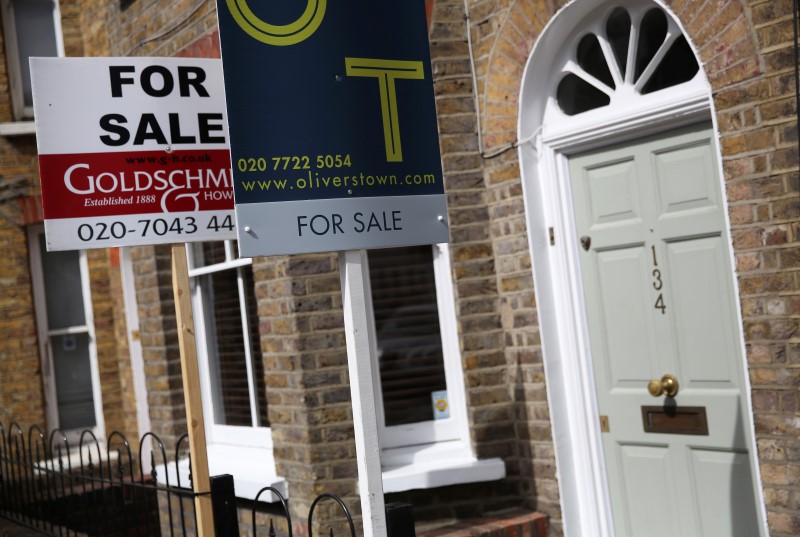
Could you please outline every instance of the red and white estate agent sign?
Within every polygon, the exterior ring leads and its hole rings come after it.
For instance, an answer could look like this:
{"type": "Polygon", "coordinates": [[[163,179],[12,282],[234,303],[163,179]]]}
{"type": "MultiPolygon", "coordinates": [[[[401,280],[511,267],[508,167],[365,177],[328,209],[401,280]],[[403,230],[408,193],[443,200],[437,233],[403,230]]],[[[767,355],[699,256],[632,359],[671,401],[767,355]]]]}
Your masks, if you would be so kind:
{"type": "Polygon", "coordinates": [[[230,239],[236,238],[227,121],[220,60],[169,58],[31,58],[31,70],[47,249],[53,251],[118,246],[230,239]]]}

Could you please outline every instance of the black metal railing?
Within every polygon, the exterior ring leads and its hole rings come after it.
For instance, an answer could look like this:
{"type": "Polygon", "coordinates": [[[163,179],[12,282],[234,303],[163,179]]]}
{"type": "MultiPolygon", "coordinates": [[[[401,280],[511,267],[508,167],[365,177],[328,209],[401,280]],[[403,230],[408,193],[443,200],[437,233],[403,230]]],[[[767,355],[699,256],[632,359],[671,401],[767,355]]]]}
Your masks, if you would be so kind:
{"type": "Polygon", "coordinates": [[[143,436],[135,453],[127,437],[115,431],[102,443],[88,430],[81,433],[76,443],[71,443],[69,436],[57,430],[48,435],[37,426],[30,427],[27,433],[15,422],[7,428],[0,422],[0,516],[46,534],[68,537],[74,535],[117,535],[127,537],[173,535],[187,535],[189,529],[195,526],[194,497],[197,493],[192,490],[191,483],[181,483],[178,462],[183,451],[189,452],[185,435],[178,440],[174,458],[170,461],[160,437],[150,432],[143,436]]]}
{"type": "MultiPolygon", "coordinates": [[[[102,443],[89,430],[77,436],[69,436],[57,430],[48,435],[37,426],[30,427],[26,433],[16,422],[7,428],[0,422],[0,516],[44,534],[60,537],[86,536],[159,537],[196,536],[197,518],[194,499],[202,493],[211,496],[216,537],[239,537],[239,510],[232,475],[212,476],[210,491],[193,491],[190,472],[182,481],[190,457],[187,434],[180,437],[170,459],[160,438],[152,432],[145,433],[135,449],[122,433],[114,432],[102,443]],[[69,438],[79,438],[72,444],[69,438]]],[[[265,487],[260,490],[251,506],[251,525],[242,529],[252,537],[261,535],[293,537],[293,524],[287,499],[275,487],[265,487]],[[277,501],[271,501],[284,523],[277,532],[272,516],[264,511],[266,494],[272,494],[277,501]],[[257,524],[257,514],[262,516],[257,524]]],[[[332,500],[344,516],[346,526],[329,513],[325,520],[336,519],[340,537],[356,537],[355,524],[348,508],[338,496],[326,493],[313,500],[308,513],[308,537],[313,537],[314,513],[321,501],[332,500]]],[[[407,505],[411,532],[389,532],[391,537],[414,537],[413,520],[407,505]]],[[[335,534],[332,525],[327,530],[330,537],[335,534]]]]}

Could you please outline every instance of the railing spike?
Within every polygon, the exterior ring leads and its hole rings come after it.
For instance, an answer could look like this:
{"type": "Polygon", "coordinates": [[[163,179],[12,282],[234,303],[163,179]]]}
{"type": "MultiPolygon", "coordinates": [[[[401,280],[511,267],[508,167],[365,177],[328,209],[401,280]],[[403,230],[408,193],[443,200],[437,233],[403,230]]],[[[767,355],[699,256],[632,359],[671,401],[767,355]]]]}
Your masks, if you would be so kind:
{"type": "Polygon", "coordinates": [[[117,475],[121,483],[124,479],[124,475],[125,473],[122,453],[119,448],[117,451],[117,475]]]}
{"type": "Polygon", "coordinates": [[[154,484],[155,484],[159,481],[157,481],[158,475],[156,468],[155,459],[153,452],[150,453],[151,463],[151,470],[150,474],[154,484]]]}

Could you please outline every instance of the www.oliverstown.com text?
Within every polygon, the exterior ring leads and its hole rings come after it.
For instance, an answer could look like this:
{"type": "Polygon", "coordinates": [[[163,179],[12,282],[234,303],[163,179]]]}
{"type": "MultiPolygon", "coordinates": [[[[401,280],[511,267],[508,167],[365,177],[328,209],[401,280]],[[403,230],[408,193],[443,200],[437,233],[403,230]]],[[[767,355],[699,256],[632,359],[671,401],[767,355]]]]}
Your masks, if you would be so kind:
{"type": "Polygon", "coordinates": [[[290,179],[263,179],[242,181],[241,186],[246,191],[261,191],[276,190],[346,188],[364,187],[369,188],[388,186],[415,186],[436,184],[436,176],[432,174],[408,174],[401,176],[390,174],[368,174],[362,173],[347,175],[326,176],[317,172],[308,171],[306,176],[290,179]]]}

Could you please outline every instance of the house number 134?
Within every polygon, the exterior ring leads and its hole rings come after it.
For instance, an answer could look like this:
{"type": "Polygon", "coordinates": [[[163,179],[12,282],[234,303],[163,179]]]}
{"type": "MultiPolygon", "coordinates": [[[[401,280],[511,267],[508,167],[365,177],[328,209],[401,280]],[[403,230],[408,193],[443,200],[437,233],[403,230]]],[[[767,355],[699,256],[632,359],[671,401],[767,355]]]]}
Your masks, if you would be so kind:
{"type": "Polygon", "coordinates": [[[655,245],[651,245],[651,249],[653,258],[653,264],[654,268],[652,272],[654,289],[659,292],[659,293],[654,305],[654,309],[660,309],[662,314],[665,314],[666,306],[664,302],[662,289],[663,287],[663,283],[660,269],[657,269],[658,265],[655,245]]]}

